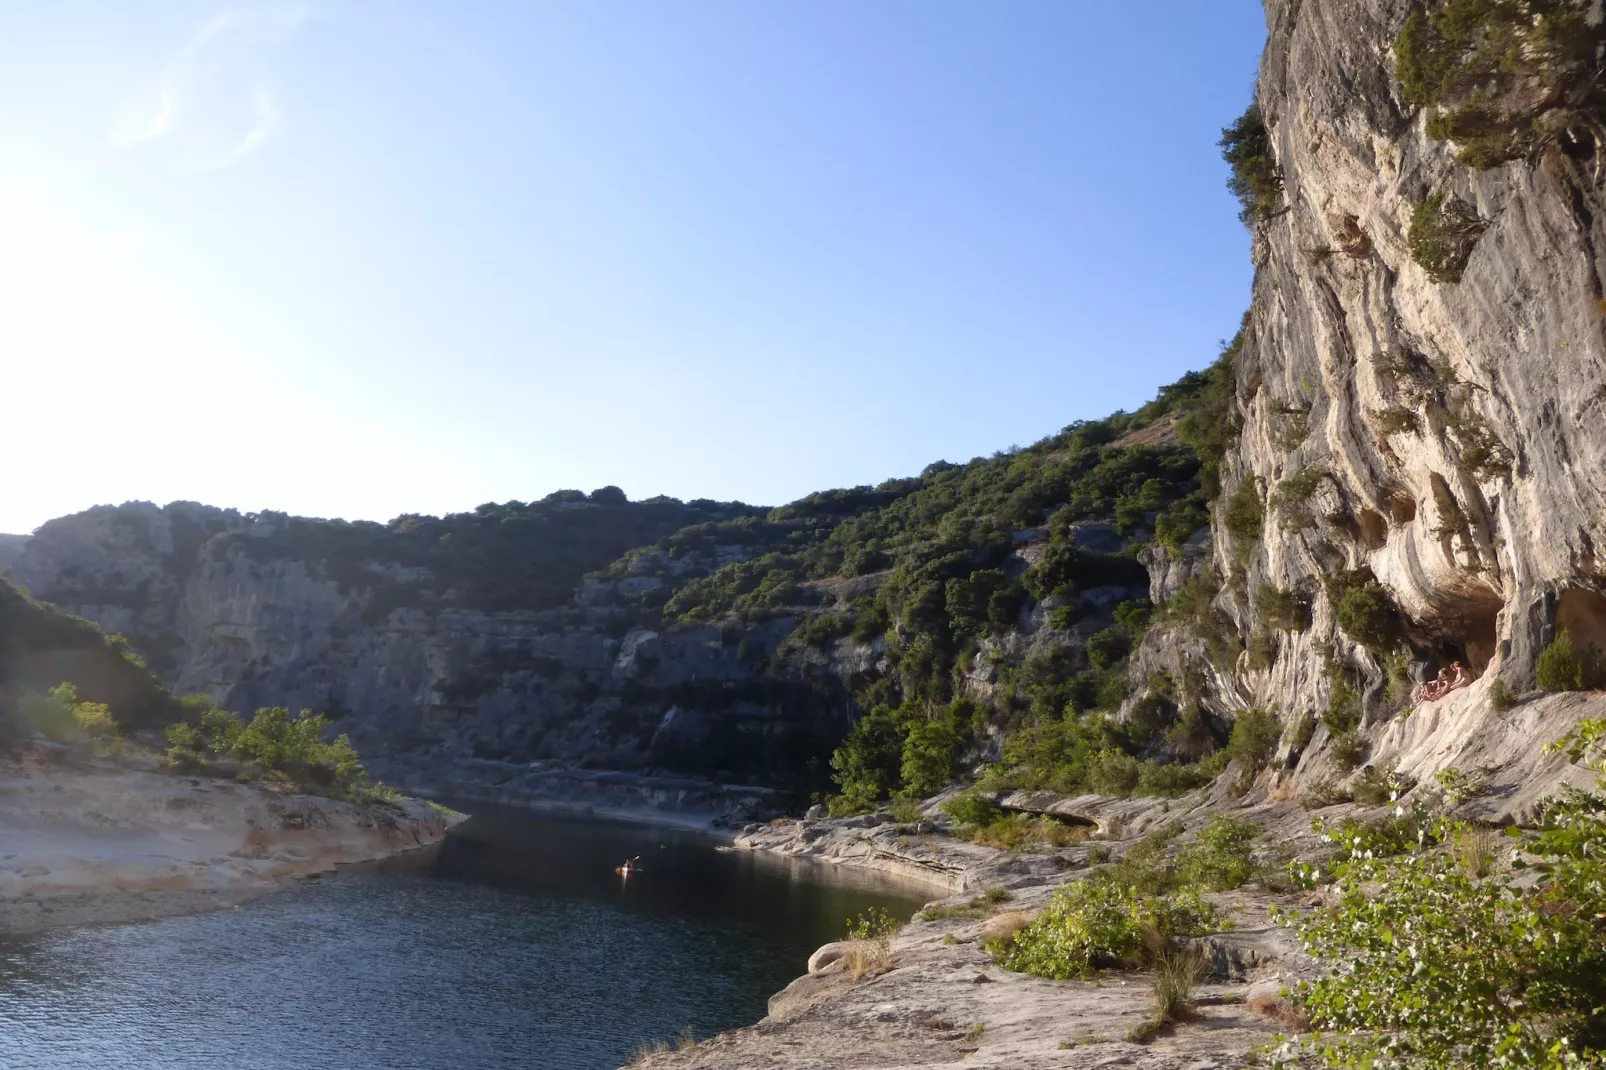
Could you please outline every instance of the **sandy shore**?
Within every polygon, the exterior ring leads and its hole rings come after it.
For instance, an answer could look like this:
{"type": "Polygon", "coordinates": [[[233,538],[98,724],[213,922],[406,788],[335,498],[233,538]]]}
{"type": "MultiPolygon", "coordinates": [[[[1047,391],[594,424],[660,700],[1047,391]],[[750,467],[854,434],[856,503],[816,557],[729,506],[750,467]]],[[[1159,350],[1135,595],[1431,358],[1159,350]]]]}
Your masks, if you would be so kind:
{"type": "Polygon", "coordinates": [[[157,771],[153,761],[136,757],[77,766],[0,762],[0,935],[19,935],[50,927],[135,921],[233,906],[276,889],[285,880],[332,871],[340,865],[374,861],[441,842],[450,822],[439,810],[415,799],[393,806],[367,808],[320,797],[280,793],[265,786],[209,778],[172,776],[157,771]]]}

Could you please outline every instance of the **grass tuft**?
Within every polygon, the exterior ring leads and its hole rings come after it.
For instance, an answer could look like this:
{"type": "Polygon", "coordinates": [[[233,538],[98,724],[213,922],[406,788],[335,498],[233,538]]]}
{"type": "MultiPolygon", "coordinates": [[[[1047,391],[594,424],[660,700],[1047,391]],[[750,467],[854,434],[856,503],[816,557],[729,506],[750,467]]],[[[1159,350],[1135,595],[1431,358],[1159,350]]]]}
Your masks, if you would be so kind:
{"type": "Polygon", "coordinates": [[[1171,1025],[1191,1019],[1195,1016],[1194,989],[1209,971],[1202,955],[1170,947],[1156,957],[1152,983],[1154,1002],[1149,1018],[1129,1031],[1125,1039],[1133,1043],[1147,1044],[1171,1025]]]}
{"type": "Polygon", "coordinates": [[[1488,876],[1493,871],[1497,854],[1498,831],[1490,826],[1479,824],[1468,824],[1455,831],[1452,848],[1458,863],[1463,871],[1470,879],[1477,880],[1488,876]]]}

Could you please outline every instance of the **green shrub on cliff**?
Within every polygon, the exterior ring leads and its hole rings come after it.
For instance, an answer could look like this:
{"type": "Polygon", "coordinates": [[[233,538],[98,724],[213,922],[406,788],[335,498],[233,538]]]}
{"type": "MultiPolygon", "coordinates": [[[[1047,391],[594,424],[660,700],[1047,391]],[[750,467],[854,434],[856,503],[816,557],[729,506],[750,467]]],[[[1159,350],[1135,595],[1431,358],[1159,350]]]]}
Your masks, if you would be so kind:
{"type": "Polygon", "coordinates": [[[1252,541],[1261,538],[1264,519],[1264,507],[1253,477],[1245,477],[1226,499],[1222,511],[1222,519],[1227,532],[1235,539],[1242,541],[1252,541]]]}
{"type": "Polygon", "coordinates": [[[1337,574],[1328,583],[1328,593],[1334,604],[1335,619],[1341,630],[1350,638],[1382,658],[1398,648],[1404,637],[1403,615],[1387,590],[1366,569],[1337,574]]]}
{"type": "Polygon", "coordinates": [[[1223,130],[1219,144],[1223,158],[1232,170],[1227,185],[1241,205],[1240,218],[1247,226],[1268,219],[1279,213],[1282,207],[1283,177],[1276,160],[1273,146],[1257,102],[1252,102],[1243,114],[1229,127],[1223,130]]]}
{"type": "Polygon", "coordinates": [[[1268,583],[1262,583],[1257,590],[1256,609],[1267,627],[1281,631],[1302,632],[1311,626],[1311,608],[1309,602],[1300,592],[1291,590],[1286,591],[1268,583]]]}
{"type": "Polygon", "coordinates": [[[1425,269],[1432,280],[1442,283],[1454,283],[1459,281],[1478,241],[1489,225],[1474,210],[1459,199],[1435,192],[1414,207],[1407,236],[1408,248],[1413,260],[1425,269]]]}
{"type": "Polygon", "coordinates": [[[1431,0],[1412,12],[1394,42],[1397,70],[1406,103],[1428,109],[1427,132],[1431,138],[1456,142],[1459,162],[1480,170],[1529,155],[1557,138],[1583,136],[1601,139],[1599,116],[1603,97],[1599,81],[1603,27],[1590,0],[1431,0]]]}
{"type": "Polygon", "coordinates": [[[1280,719],[1274,711],[1260,708],[1241,710],[1235,717],[1226,752],[1229,759],[1237,761],[1243,773],[1252,778],[1264,769],[1281,740],[1283,730],[1280,719]]]}
{"type": "Polygon", "coordinates": [[[1566,629],[1558,629],[1554,641],[1543,650],[1537,659],[1535,676],[1537,687],[1550,692],[1594,690],[1606,686],[1606,662],[1597,646],[1591,645],[1580,648],[1566,629]]]}
{"type": "Polygon", "coordinates": [[[1146,895],[1120,885],[1103,881],[1084,880],[1062,887],[1028,927],[1014,934],[1012,941],[989,947],[1001,964],[1010,970],[1058,980],[1090,977],[1100,968],[1133,968],[1152,962],[1168,940],[1181,936],[1196,936],[1220,928],[1217,912],[1193,893],[1164,896],[1146,895]]]}

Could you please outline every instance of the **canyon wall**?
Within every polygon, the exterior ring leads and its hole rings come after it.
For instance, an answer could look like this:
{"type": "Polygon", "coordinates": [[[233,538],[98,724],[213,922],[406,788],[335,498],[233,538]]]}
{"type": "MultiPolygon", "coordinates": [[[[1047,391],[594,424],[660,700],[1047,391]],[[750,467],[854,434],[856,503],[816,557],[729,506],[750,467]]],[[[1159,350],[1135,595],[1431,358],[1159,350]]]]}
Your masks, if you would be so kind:
{"type": "MultiPolygon", "coordinates": [[[[1337,685],[1362,691],[1361,733],[1399,715],[1415,685],[1457,660],[1479,677],[1463,705],[1486,707],[1496,679],[1516,695],[1532,691],[1538,653],[1564,629],[1579,645],[1606,644],[1606,573],[1597,550],[1606,535],[1606,303],[1602,302],[1600,152],[1585,123],[1529,145],[1515,159],[1483,170],[1460,161],[1467,146],[1428,136],[1434,108],[1412,106],[1397,74],[1400,32],[1414,5],[1403,0],[1268,1],[1268,37],[1256,97],[1282,184],[1279,198],[1253,217],[1254,294],[1235,359],[1237,439],[1222,463],[1222,493],[1213,506],[1213,568],[1222,585],[1213,607],[1241,642],[1215,669],[1214,707],[1268,706],[1293,717],[1326,712],[1337,685]],[[1431,197],[1456,205],[1467,225],[1454,272],[1430,270],[1413,251],[1413,219],[1431,197]],[[1385,599],[1353,595],[1373,580],[1385,599]],[[1347,594],[1357,619],[1339,624],[1347,594]]],[[[1205,645],[1174,627],[1152,634],[1140,661],[1146,669],[1174,666],[1185,650],[1206,659],[1205,645]]],[[[1310,748],[1319,755],[1336,734],[1323,724],[1310,748]]],[[[1320,760],[1305,765],[1311,774],[1333,770],[1320,760]]]]}
{"type": "MultiPolygon", "coordinates": [[[[751,546],[716,541],[693,552],[638,551],[606,573],[585,578],[567,604],[552,609],[487,611],[455,603],[430,571],[375,557],[341,568],[336,552],[288,552],[281,542],[288,518],[275,514],[249,516],[190,503],[96,508],[48,523],[30,540],[10,576],[39,596],[127,638],[175,694],[205,694],[238,711],[272,704],[328,712],[381,774],[391,771],[409,784],[451,786],[442,769],[457,768],[467,789],[517,791],[561,793],[574,778],[550,773],[552,767],[650,771],[807,790],[829,789],[829,756],[859,711],[854,690],[888,671],[886,637],[783,644],[802,618],[877,591],[886,572],[814,583],[790,611],[703,624],[664,626],[659,611],[664,590],[754,554],[751,546]],[[536,762],[533,774],[511,768],[536,762]]],[[[1045,617],[1063,598],[1026,608],[1009,630],[986,641],[997,657],[976,659],[962,685],[979,696],[996,689],[999,667],[1064,644],[1080,650],[1089,634],[1108,624],[1113,605],[1146,592],[1122,580],[1077,593],[1080,619],[1071,633],[1048,628],[1045,617]]],[[[1036,527],[1005,537],[1014,548],[1001,565],[1017,575],[1042,556],[1047,535],[1036,527]]],[[[1080,524],[1074,538],[1110,549],[1129,544],[1109,524],[1080,524]]]]}
{"type": "Polygon", "coordinates": [[[772,651],[793,624],[785,617],[731,636],[714,626],[666,634],[636,625],[641,616],[632,599],[661,582],[650,577],[588,582],[569,603],[552,609],[485,611],[430,596],[439,583],[429,570],[377,557],[361,561],[358,575],[340,574],[328,553],[286,552],[280,538],[291,519],[277,514],[250,515],[188,503],[102,507],[50,522],[33,537],[11,569],[12,579],[40,597],[126,637],[175,694],[206,694],[234,710],[273,704],[328,712],[382,768],[389,757],[475,758],[519,762],[537,759],[631,769],[656,755],[662,764],[733,776],[791,764],[791,747],[818,748],[811,733],[839,736],[845,711],[816,701],[814,693],[755,673],[752,662],[772,651]],[[696,752],[697,762],[676,762],[680,750],[696,752]]]}

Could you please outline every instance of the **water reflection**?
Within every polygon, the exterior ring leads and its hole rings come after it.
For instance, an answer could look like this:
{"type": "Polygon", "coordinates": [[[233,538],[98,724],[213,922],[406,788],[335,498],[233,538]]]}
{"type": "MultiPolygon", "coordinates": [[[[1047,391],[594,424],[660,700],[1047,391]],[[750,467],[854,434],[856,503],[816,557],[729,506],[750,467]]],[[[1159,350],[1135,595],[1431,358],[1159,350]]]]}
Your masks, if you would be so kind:
{"type": "Polygon", "coordinates": [[[460,827],[439,851],[353,875],[305,884],[234,911],[129,927],[70,931],[0,948],[0,1066],[49,1070],[92,1066],[123,1070],[303,1070],[569,1068],[612,1067],[639,1040],[669,1036],[689,1023],[706,1033],[756,1020],[770,994],[800,972],[812,948],[841,934],[844,918],[874,904],[905,917],[928,894],[912,888],[896,895],[858,874],[718,849],[691,833],[486,812],[460,827]],[[639,854],[641,868],[622,879],[613,868],[639,854]]]}

